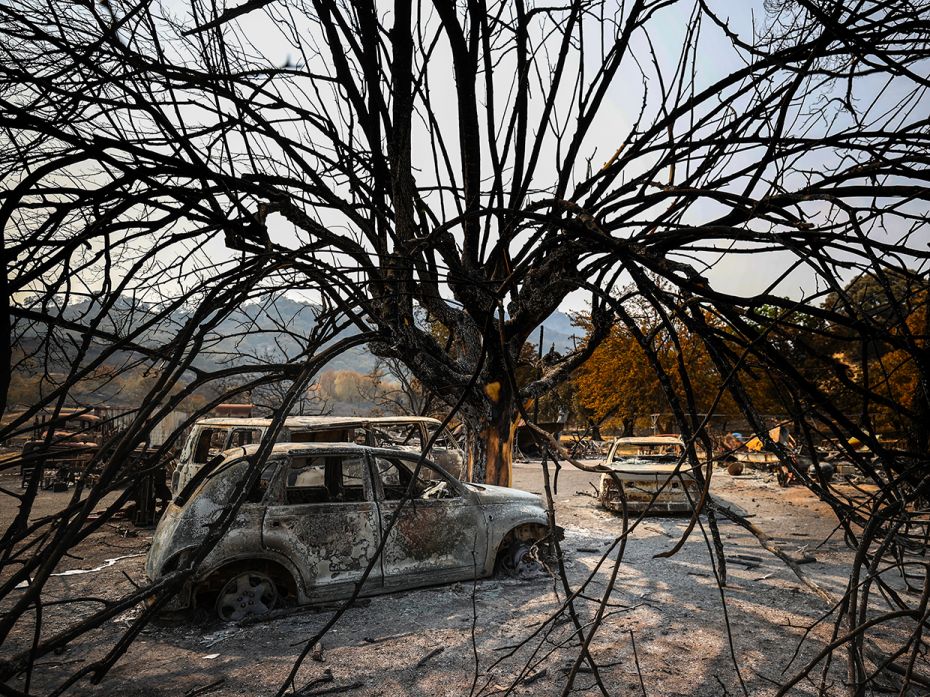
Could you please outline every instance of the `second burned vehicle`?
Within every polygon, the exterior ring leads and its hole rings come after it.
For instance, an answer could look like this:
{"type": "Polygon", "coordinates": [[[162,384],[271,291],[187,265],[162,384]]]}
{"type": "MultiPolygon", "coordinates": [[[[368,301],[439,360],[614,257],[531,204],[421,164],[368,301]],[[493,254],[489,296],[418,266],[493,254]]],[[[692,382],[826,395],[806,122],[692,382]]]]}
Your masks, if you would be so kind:
{"type": "MultiPolygon", "coordinates": [[[[437,419],[417,416],[379,417],[288,416],[277,438],[277,442],[344,442],[402,449],[418,453],[424,452],[432,437],[436,435],[428,456],[456,476],[463,476],[464,456],[454,437],[437,419]]],[[[172,493],[177,494],[196,473],[212,458],[229,449],[258,443],[272,424],[271,418],[212,417],[198,420],[193,426],[174,467],[171,484],[172,493]]]]}
{"type": "Polygon", "coordinates": [[[613,472],[602,474],[598,491],[598,500],[603,507],[616,512],[622,512],[624,497],[628,513],[689,513],[701,495],[689,464],[683,461],[684,442],[678,436],[654,436],[620,438],[614,441],[603,464],[610,468],[613,472]]]}
{"type": "MultiPolygon", "coordinates": [[[[254,487],[245,493],[245,499],[228,531],[210,550],[174,603],[175,608],[209,607],[226,622],[263,614],[281,604],[303,604],[349,597],[370,565],[362,590],[364,595],[487,576],[497,568],[512,569],[538,556],[550,537],[547,515],[539,496],[508,488],[462,483],[434,462],[422,461],[418,453],[348,444],[276,443],[254,487]]],[[[230,451],[201,468],[174,499],[158,525],[145,567],[154,582],[185,565],[230,504],[238,484],[244,482],[259,446],[252,445],[230,451]]]]}

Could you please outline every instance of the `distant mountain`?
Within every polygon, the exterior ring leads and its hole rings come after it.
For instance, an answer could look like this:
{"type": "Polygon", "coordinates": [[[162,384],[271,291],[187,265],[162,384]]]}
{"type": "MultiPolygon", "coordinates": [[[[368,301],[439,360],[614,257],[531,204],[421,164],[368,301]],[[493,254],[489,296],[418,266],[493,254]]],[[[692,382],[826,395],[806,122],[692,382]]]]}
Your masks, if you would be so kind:
{"type": "MultiPolygon", "coordinates": [[[[302,347],[301,338],[309,336],[316,325],[320,306],[280,296],[269,303],[246,305],[234,311],[212,328],[195,364],[204,369],[251,359],[279,360],[299,355],[302,347]]],[[[98,300],[89,300],[67,306],[60,311],[65,319],[80,324],[91,323],[100,330],[124,335],[143,326],[154,319],[160,310],[154,305],[129,298],[119,298],[104,314],[98,300]]],[[[544,322],[543,351],[548,352],[552,348],[563,354],[572,350],[575,342],[580,342],[583,334],[579,328],[572,326],[570,316],[556,311],[544,322]]],[[[153,345],[166,344],[192,318],[193,310],[183,308],[173,312],[142,335],[139,343],[153,345]]],[[[365,346],[346,351],[328,364],[326,369],[368,373],[377,360],[365,346]]],[[[19,342],[27,349],[40,338],[35,328],[23,332],[19,342]]],[[[539,342],[539,330],[535,329],[529,340],[535,345],[539,342]]],[[[348,330],[340,336],[350,336],[356,330],[348,330]]]]}
{"type": "MultiPolygon", "coordinates": [[[[579,327],[573,326],[571,317],[564,313],[557,311],[543,322],[543,353],[548,352],[553,345],[555,350],[563,355],[572,350],[584,340],[584,331],[579,327]]],[[[529,340],[533,343],[538,345],[539,337],[539,329],[537,328],[529,340]]]]}

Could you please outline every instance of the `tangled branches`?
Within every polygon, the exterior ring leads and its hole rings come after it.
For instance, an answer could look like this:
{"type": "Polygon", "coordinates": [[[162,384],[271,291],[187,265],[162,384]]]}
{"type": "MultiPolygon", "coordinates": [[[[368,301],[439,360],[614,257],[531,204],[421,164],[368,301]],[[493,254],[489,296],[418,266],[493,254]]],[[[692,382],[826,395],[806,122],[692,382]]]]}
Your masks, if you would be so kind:
{"type": "MultiPolygon", "coordinates": [[[[767,431],[752,384],[761,382],[793,424],[814,466],[808,470],[778,442],[762,438],[798,479],[832,507],[856,557],[846,593],[833,610],[836,639],[803,676],[845,650],[850,693],[859,694],[888,672],[902,676],[901,693],[920,682],[927,590],[902,587],[924,563],[930,376],[927,286],[928,5],[924,2],[843,3],[821,0],[767,3],[764,23],[753,25],[748,12],[730,18],[708,0],[544,3],[393,4],[263,0],[225,8],[214,2],[16,0],[0,5],[0,224],[2,235],[4,324],[1,438],[23,434],[39,413],[51,416],[39,440],[53,447],[60,418],[80,385],[106,385],[133,373],[144,388],[127,426],[92,457],[93,485],[79,487],[63,511],[35,521],[36,479],[21,493],[1,492],[18,507],[0,546],[0,597],[28,579],[28,588],[0,620],[0,643],[27,617],[34,618],[34,645],[0,672],[0,679],[30,669],[35,659],[158,590],[163,601],[184,572],[161,589],[144,588],[53,638],[42,633],[42,592],[57,563],[125,501],[123,464],[160,420],[203,388],[237,376],[235,393],[286,380],[285,405],[334,354],[366,343],[376,355],[398,361],[466,424],[471,477],[510,485],[512,434],[527,405],[568,378],[620,323],[646,355],[689,448],[685,462],[700,482],[722,586],[726,577],[705,455],[714,451],[701,415],[726,400],[762,435],[767,431]],[[578,292],[591,299],[591,333],[576,351],[547,363],[532,380],[518,379],[517,365],[532,330],[578,292]],[[866,499],[850,496],[822,477],[817,447],[827,440],[874,486],[866,499]],[[286,316],[263,326],[251,306],[268,306],[285,291],[315,304],[311,329],[286,316]],[[718,382],[709,408],[700,406],[683,334],[702,348],[718,382]],[[276,350],[241,360],[243,338],[266,334],[276,350]],[[907,636],[890,651],[869,641],[889,626],[906,627],[907,636]],[[24,409],[11,410],[22,373],[37,377],[24,409]],[[671,344],[671,363],[655,349],[660,336],[671,344]],[[648,307],[655,323],[646,327],[633,307],[648,307]]],[[[76,674],[101,679],[152,614],[147,610],[105,660],[76,674]]],[[[585,628],[576,620],[580,646],[588,647],[600,620],[585,628]]],[[[222,390],[198,404],[193,417],[232,395],[222,390]]]]}

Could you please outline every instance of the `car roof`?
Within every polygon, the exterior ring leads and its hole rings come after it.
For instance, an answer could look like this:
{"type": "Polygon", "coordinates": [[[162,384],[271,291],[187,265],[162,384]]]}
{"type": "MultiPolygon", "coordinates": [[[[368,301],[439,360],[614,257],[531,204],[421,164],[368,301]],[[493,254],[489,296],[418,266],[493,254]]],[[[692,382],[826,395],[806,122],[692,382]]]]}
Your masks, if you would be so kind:
{"type": "MultiPolygon", "coordinates": [[[[432,425],[442,424],[439,420],[430,417],[416,416],[386,417],[328,416],[290,416],[285,419],[285,426],[291,428],[322,429],[332,427],[340,427],[421,423],[432,425]]],[[[195,425],[208,426],[239,427],[269,427],[272,422],[272,418],[244,417],[208,417],[196,421],[195,425]]]]}
{"type": "MultiPolygon", "coordinates": [[[[367,452],[374,455],[392,456],[403,455],[418,457],[420,453],[392,448],[382,448],[343,442],[334,443],[274,443],[270,455],[290,455],[297,456],[330,453],[353,453],[361,455],[367,452]]],[[[238,457],[245,457],[253,455],[259,450],[261,444],[249,444],[224,451],[223,456],[228,460],[238,457]]]]}
{"type": "Polygon", "coordinates": [[[650,437],[628,437],[615,439],[618,444],[637,445],[685,445],[680,437],[672,436],[652,436],[650,437]]]}

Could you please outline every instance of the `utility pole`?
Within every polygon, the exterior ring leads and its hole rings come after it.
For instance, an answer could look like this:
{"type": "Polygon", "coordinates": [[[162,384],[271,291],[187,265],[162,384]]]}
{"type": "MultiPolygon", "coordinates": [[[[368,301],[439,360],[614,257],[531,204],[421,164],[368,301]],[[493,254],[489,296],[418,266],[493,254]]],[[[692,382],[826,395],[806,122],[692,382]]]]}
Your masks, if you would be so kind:
{"type": "MultiPolygon", "coordinates": [[[[542,378],[542,368],[541,364],[543,353],[544,330],[544,326],[540,325],[539,341],[538,348],[537,373],[537,379],[542,378]]],[[[534,410],[533,419],[535,424],[538,425],[539,401],[539,396],[537,396],[534,402],[534,410]]]]}

